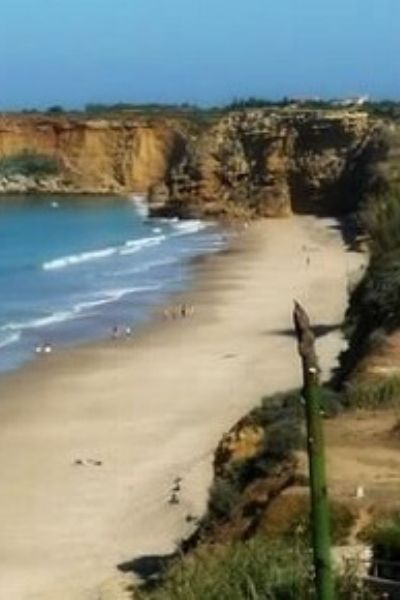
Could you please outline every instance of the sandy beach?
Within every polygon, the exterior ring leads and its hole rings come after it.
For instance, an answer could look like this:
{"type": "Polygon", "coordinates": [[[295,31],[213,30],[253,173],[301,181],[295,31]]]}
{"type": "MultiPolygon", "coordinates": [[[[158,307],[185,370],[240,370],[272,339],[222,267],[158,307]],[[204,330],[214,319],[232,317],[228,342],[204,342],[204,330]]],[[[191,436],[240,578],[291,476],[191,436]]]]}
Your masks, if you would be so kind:
{"type": "Polygon", "coordinates": [[[339,330],[346,304],[348,282],[363,262],[363,256],[347,251],[335,220],[305,217],[257,222],[241,233],[230,251],[208,259],[197,267],[199,274],[193,290],[183,298],[195,307],[194,317],[169,321],[158,320],[130,340],[120,340],[59,352],[0,379],[0,471],[1,489],[0,598],[6,600],[66,600],[123,599],[122,589],[130,574],[119,573],[117,566],[138,557],[170,553],[192,526],[185,521],[188,514],[200,516],[206,505],[213,452],[222,434],[264,395],[299,385],[300,369],[292,332],[291,314],[293,298],[302,302],[323,333],[317,344],[325,376],[333,366],[343,343],[339,330]],[[176,506],[167,503],[175,477],[182,477],[180,501],[176,506]]]}

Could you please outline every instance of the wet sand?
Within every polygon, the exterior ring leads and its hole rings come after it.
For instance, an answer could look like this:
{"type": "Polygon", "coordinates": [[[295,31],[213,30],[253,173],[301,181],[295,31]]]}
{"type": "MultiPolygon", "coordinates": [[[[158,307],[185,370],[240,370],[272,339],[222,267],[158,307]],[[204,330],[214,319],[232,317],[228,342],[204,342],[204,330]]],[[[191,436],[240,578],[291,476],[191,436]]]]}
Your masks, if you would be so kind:
{"type": "Polygon", "coordinates": [[[186,523],[186,515],[202,515],[211,478],[212,454],[222,434],[264,395],[299,385],[300,370],[290,318],[294,298],[305,304],[314,324],[320,325],[319,352],[325,375],[333,366],[343,343],[338,327],[344,314],[349,279],[362,263],[362,256],[346,251],[335,221],[302,216],[284,220],[271,220],[255,223],[240,235],[230,250],[199,263],[197,284],[182,300],[195,306],[194,317],[165,321],[160,317],[129,340],[111,341],[57,353],[0,379],[0,472],[1,488],[0,597],[9,600],[84,600],[124,598],[123,585],[132,576],[118,572],[117,566],[138,557],[169,553],[193,525],[186,523]],[[178,505],[168,503],[175,477],[182,477],[178,505]]]}

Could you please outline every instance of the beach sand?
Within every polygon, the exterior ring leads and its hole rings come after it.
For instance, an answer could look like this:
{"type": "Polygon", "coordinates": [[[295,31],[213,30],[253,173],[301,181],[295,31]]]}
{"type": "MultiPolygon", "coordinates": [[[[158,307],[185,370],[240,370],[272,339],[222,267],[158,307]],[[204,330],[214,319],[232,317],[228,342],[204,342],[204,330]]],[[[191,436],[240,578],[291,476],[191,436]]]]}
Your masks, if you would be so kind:
{"type": "Polygon", "coordinates": [[[333,365],[343,344],[338,327],[343,319],[349,277],[360,268],[364,257],[347,251],[335,221],[307,217],[257,222],[241,233],[231,250],[207,259],[197,266],[198,278],[193,290],[183,298],[195,306],[194,317],[164,322],[161,318],[131,339],[106,342],[64,351],[37,361],[15,373],[0,378],[0,473],[1,489],[0,598],[6,600],[79,600],[126,598],[120,590],[131,575],[118,572],[117,565],[128,565],[134,558],[170,553],[193,525],[186,523],[186,515],[202,515],[212,474],[212,454],[223,433],[264,395],[299,385],[300,371],[291,322],[292,301],[295,297],[307,307],[313,323],[321,326],[318,348],[325,375],[333,365]],[[182,477],[179,505],[168,504],[174,478],[182,477]]]}

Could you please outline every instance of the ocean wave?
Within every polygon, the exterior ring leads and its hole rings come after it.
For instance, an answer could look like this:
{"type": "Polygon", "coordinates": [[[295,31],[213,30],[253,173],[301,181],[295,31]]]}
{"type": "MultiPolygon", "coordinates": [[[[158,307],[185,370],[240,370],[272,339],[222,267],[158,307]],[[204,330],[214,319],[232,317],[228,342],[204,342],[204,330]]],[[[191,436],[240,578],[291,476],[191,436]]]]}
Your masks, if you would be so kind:
{"type": "Polygon", "coordinates": [[[16,331],[20,332],[29,329],[35,329],[40,328],[54,324],[63,322],[70,319],[74,317],[74,310],[64,311],[55,312],[51,314],[44,317],[35,318],[20,322],[11,322],[5,325],[0,329],[3,331],[16,331]]]}
{"type": "MultiPolygon", "coordinates": [[[[42,265],[42,270],[58,270],[88,262],[99,260],[115,255],[123,256],[133,254],[138,252],[145,248],[156,246],[160,244],[168,238],[165,234],[161,233],[157,235],[130,240],[127,240],[124,244],[65,256],[46,261],[42,265]]],[[[169,222],[175,231],[170,235],[175,236],[179,236],[197,233],[211,224],[198,220],[187,220],[183,221],[172,219],[169,222]]],[[[162,231],[158,228],[154,228],[152,232],[157,232],[162,231]]]]}
{"type": "MultiPolygon", "coordinates": [[[[129,294],[158,290],[163,286],[160,284],[153,284],[155,285],[139,286],[113,289],[97,293],[89,299],[78,302],[70,309],[61,311],[54,312],[46,316],[27,320],[22,322],[11,322],[1,327],[0,331],[9,332],[17,332],[13,335],[18,335],[25,330],[42,328],[48,326],[60,323],[84,316],[88,311],[99,306],[117,301],[129,294]]],[[[2,343],[0,339],[0,348],[2,343]]]]}
{"type": "Polygon", "coordinates": [[[191,220],[185,220],[173,222],[172,226],[175,231],[172,235],[176,236],[196,233],[204,229],[210,224],[200,220],[193,219],[191,220]]]}
{"type": "Polygon", "coordinates": [[[147,201],[145,195],[135,194],[131,198],[136,210],[137,214],[141,217],[145,219],[148,217],[149,213],[149,209],[147,201]]]}
{"type": "Polygon", "coordinates": [[[123,245],[109,247],[97,250],[84,252],[77,254],[69,255],[44,262],[42,265],[42,270],[56,270],[84,263],[106,258],[115,255],[126,255],[135,253],[145,248],[157,245],[164,241],[167,237],[164,235],[159,235],[131,240],[127,240],[123,245]]]}
{"type": "Polygon", "coordinates": [[[144,238],[141,238],[136,240],[132,240],[125,242],[125,246],[119,250],[119,255],[127,255],[135,253],[141,250],[141,249],[156,246],[158,245],[166,239],[166,235],[161,235],[144,238]]]}
{"type": "Polygon", "coordinates": [[[59,258],[43,263],[42,268],[46,270],[62,269],[62,268],[83,263],[86,262],[108,257],[114,254],[119,250],[115,247],[109,247],[99,250],[84,252],[79,254],[66,256],[59,258]]]}
{"type": "Polygon", "coordinates": [[[106,292],[100,292],[90,299],[85,301],[82,301],[74,305],[73,311],[75,314],[79,314],[89,309],[95,308],[99,306],[115,302],[130,294],[151,291],[155,291],[161,288],[161,284],[153,284],[155,285],[135,286],[124,288],[120,288],[104,291],[106,292]]]}
{"type": "Polygon", "coordinates": [[[12,333],[4,338],[5,339],[0,339],[0,348],[3,348],[16,342],[19,341],[21,335],[20,332],[14,332],[16,333],[12,333]]]}
{"type": "Polygon", "coordinates": [[[175,264],[180,261],[178,257],[172,257],[168,258],[162,258],[158,260],[150,261],[142,265],[132,267],[118,270],[114,270],[108,274],[113,276],[130,275],[144,273],[146,273],[154,268],[175,264]]]}

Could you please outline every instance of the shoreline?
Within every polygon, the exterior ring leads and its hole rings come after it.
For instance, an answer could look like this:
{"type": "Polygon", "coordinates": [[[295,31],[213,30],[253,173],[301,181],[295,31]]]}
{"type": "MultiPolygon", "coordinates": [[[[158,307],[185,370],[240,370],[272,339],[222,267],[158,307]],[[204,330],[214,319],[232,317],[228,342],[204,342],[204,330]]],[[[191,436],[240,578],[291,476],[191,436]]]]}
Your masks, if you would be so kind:
{"type": "MultiPolygon", "coordinates": [[[[153,330],[166,325],[169,321],[164,315],[164,311],[171,307],[186,303],[195,295],[195,291],[206,274],[209,261],[218,256],[227,256],[238,251],[237,245],[241,233],[230,234],[228,245],[218,250],[187,258],[180,265],[188,270],[185,285],[187,289],[179,291],[169,291],[164,294],[165,298],[160,298],[158,303],[151,308],[146,316],[133,324],[124,322],[120,324],[116,323],[119,327],[128,326],[133,330],[131,336],[120,335],[116,338],[112,338],[111,331],[107,337],[105,332],[86,340],[69,343],[62,342],[59,346],[53,347],[51,356],[39,356],[32,354],[31,358],[16,366],[0,372],[0,382],[5,378],[13,376],[18,377],[20,373],[34,370],[39,365],[48,364],[49,360],[62,360],[64,355],[81,351],[85,352],[101,347],[108,348],[110,344],[116,345],[120,343],[127,347],[153,330]]],[[[225,231],[221,229],[221,235],[225,231]]]]}
{"type": "MultiPolygon", "coordinates": [[[[7,289],[5,302],[6,310],[0,331],[0,372],[2,376],[19,370],[45,357],[39,356],[35,349],[48,344],[55,353],[107,341],[114,326],[119,326],[121,335],[125,327],[137,332],[151,319],[155,306],[163,306],[175,294],[191,287],[197,258],[220,251],[230,242],[228,229],[214,223],[210,226],[198,220],[181,223],[176,219],[159,221],[147,219],[144,210],[137,197],[126,197],[116,209],[132,212],[133,225],[139,230],[131,234],[136,241],[131,240],[129,231],[122,232],[122,238],[113,238],[109,243],[84,246],[50,252],[30,265],[29,274],[23,273],[30,287],[34,286],[42,275],[48,277],[41,284],[44,288],[44,301],[39,295],[32,307],[28,296],[25,316],[15,316],[12,311],[7,313],[7,289]],[[81,262],[89,261],[93,273],[92,283],[73,293],[63,283],[73,276],[73,271],[65,268],[72,264],[78,264],[78,279],[82,268],[81,262]],[[46,286],[52,290],[56,284],[61,291],[46,304],[46,286]],[[98,260],[105,251],[110,253],[112,262],[104,263],[98,260]],[[123,256],[144,249],[134,256],[123,256]],[[165,258],[170,267],[162,267],[165,258]],[[160,249],[150,247],[148,252],[147,246],[159,245],[160,249]],[[124,246],[135,245],[132,251],[124,246]],[[114,269],[117,276],[110,277],[114,269]]],[[[54,198],[41,196],[44,206],[54,198]]]]}
{"type": "Polygon", "coordinates": [[[164,311],[171,307],[186,303],[196,295],[196,290],[201,283],[202,279],[207,277],[208,262],[219,256],[227,256],[237,251],[236,244],[238,240],[234,239],[232,245],[212,253],[208,253],[190,258],[186,261],[191,273],[188,278],[186,291],[168,292],[164,301],[162,300],[148,313],[147,317],[134,324],[132,331],[132,335],[128,337],[121,335],[116,338],[102,336],[80,342],[64,344],[54,347],[50,356],[40,356],[33,355],[31,359],[17,366],[6,371],[0,371],[0,384],[7,378],[23,376],[29,373],[34,373],[36,369],[52,367],[49,363],[61,361],[72,354],[87,353],[101,348],[106,351],[110,346],[117,347],[120,343],[124,348],[136,345],[138,340],[161,328],[180,320],[180,318],[171,320],[164,317],[164,311]]]}
{"type": "Polygon", "coordinates": [[[0,473],[5,491],[0,508],[0,517],[5,525],[0,553],[0,578],[9,600],[63,600],[122,599],[121,586],[131,580],[131,574],[118,574],[117,566],[139,557],[173,552],[176,542],[191,530],[185,519],[188,514],[200,516],[206,505],[208,486],[211,482],[213,453],[222,434],[265,395],[299,385],[300,371],[295,345],[291,332],[291,308],[295,297],[308,308],[313,323],[327,325],[329,332],[317,340],[323,373],[330,371],[343,344],[338,328],[347,302],[347,279],[360,265],[361,256],[346,250],[333,220],[308,217],[256,222],[238,236],[230,249],[202,258],[196,266],[192,291],[175,296],[196,307],[194,317],[169,321],[159,318],[128,340],[89,343],[83,347],[65,350],[0,377],[0,473]],[[183,477],[179,506],[167,504],[172,483],[175,477],[183,477]],[[98,465],[76,463],[89,459],[102,462],[98,465]]]}

